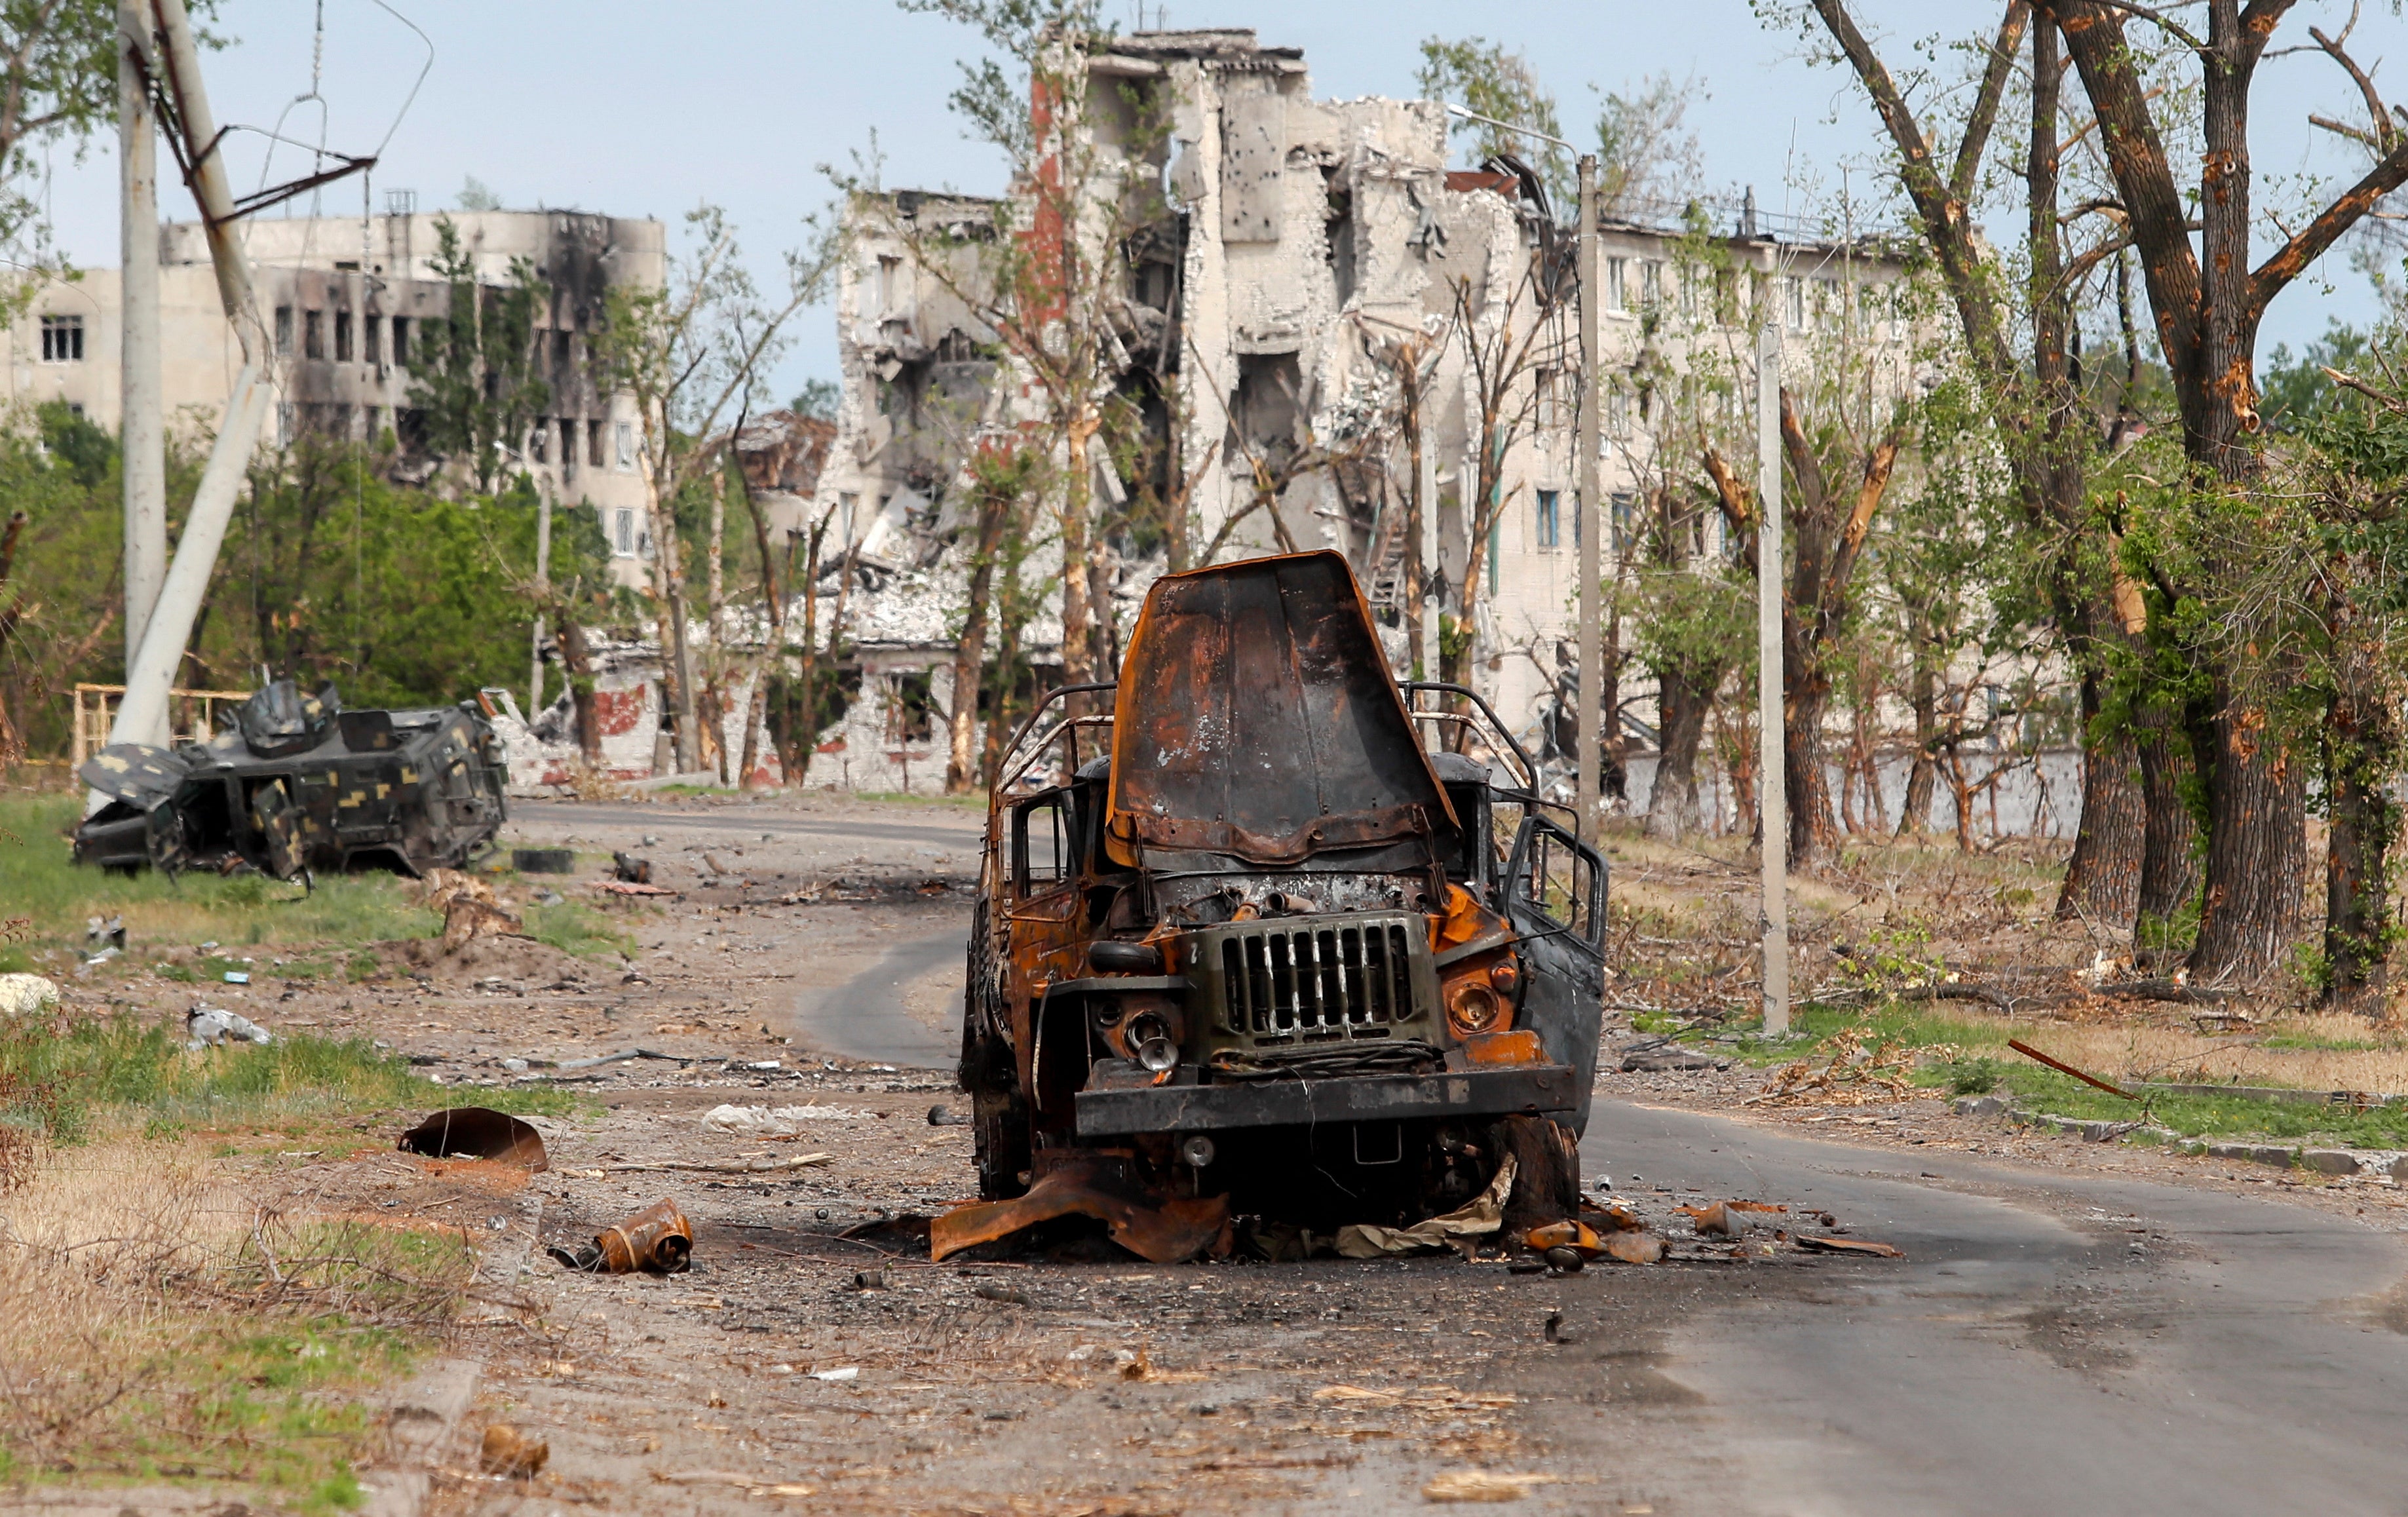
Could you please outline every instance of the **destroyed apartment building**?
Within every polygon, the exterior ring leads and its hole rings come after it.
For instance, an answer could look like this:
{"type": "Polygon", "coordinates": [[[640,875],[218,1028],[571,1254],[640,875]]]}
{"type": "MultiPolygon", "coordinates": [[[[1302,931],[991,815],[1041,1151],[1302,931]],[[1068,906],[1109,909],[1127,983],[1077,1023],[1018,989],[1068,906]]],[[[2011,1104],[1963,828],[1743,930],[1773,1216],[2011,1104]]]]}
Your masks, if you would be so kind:
{"type": "MultiPolygon", "coordinates": [[[[287,446],[307,434],[371,441],[390,432],[402,451],[401,471],[423,478],[435,465],[419,452],[423,421],[410,405],[412,380],[451,310],[452,284],[437,270],[440,222],[449,221],[482,290],[509,287],[522,259],[551,293],[536,322],[535,369],[550,390],[550,406],[520,442],[518,462],[556,503],[592,509],[611,545],[624,583],[641,580],[647,494],[638,465],[638,417],[633,397],[596,382],[592,346],[611,287],[659,290],[666,279],[665,229],[658,221],[560,210],[418,212],[410,191],[388,191],[382,215],[251,219],[244,222],[245,247],[277,355],[278,404],[268,443],[287,446]]],[[[7,400],[22,406],[59,402],[108,429],[118,427],[123,301],[119,270],[85,269],[73,279],[43,278],[7,331],[7,400]]],[[[224,316],[202,224],[172,222],[160,227],[160,291],[165,408],[171,427],[185,431],[221,414],[241,357],[224,316]]]]}
{"type": "MultiPolygon", "coordinates": [[[[1101,574],[1118,648],[1152,580],[1171,565],[1158,532],[1132,529],[1126,502],[1179,498],[1188,565],[1263,552],[1335,548],[1356,567],[1396,670],[1438,672],[1440,628],[1469,643],[1460,673],[1537,751],[1547,751],[1568,690],[1580,523],[1574,437],[1579,372],[1572,208],[1555,204],[1541,177],[1513,158],[1450,170],[1446,107],[1432,100],[1314,100],[1302,54],[1230,29],[1135,33],[1088,55],[1083,130],[1105,185],[1160,184],[1159,215],[1123,218],[1098,262],[1111,270],[1111,388],[1141,421],[1137,446],[1098,451],[1094,483],[1101,574]],[[1407,509],[1416,430],[1423,472],[1424,648],[1406,647],[1407,509]],[[1400,379],[1415,365],[1420,403],[1407,407],[1400,379]]],[[[883,791],[944,762],[955,627],[968,567],[961,538],[964,465],[982,439],[1031,429],[1027,379],[991,324],[996,245],[1030,222],[1025,201],[887,190],[853,198],[838,296],[842,391],[836,435],[811,503],[830,584],[848,570],[862,694],[819,747],[838,759],[811,780],[883,791]]],[[[1602,482],[1618,529],[1637,494],[1661,479],[1673,393],[1751,394],[1755,312],[1783,324],[1791,364],[1811,370],[1841,338],[1893,394],[1908,382],[1913,343],[1897,256],[1866,241],[1774,234],[1750,204],[1714,221],[1699,205],[1605,207],[1601,234],[1602,482]]],[[[1059,548],[1039,541],[1020,572],[1045,598],[1021,646],[1041,683],[1058,680],[1059,548]]],[[[1728,551],[1718,522],[1705,522],[1698,551],[1728,551]]]]}

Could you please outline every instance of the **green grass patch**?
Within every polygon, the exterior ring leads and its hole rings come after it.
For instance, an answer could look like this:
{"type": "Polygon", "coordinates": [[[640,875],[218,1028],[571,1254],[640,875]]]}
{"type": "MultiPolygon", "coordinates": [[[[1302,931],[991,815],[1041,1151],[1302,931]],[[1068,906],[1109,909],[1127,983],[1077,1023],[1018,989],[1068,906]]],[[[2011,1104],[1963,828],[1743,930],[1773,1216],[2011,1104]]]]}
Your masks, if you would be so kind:
{"type": "MultiPolygon", "coordinates": [[[[982,793],[973,792],[953,796],[939,793],[865,792],[855,794],[854,799],[860,800],[976,809],[982,811],[987,808],[987,798],[982,793]]],[[[938,778],[941,782],[941,768],[938,778]]]]}
{"type": "Polygon", "coordinates": [[[191,1051],[173,1024],[146,1023],[126,1011],[109,1017],[75,1021],[61,1034],[47,1024],[0,1027],[0,1088],[11,1092],[8,1104],[0,1106],[0,1121],[43,1131],[59,1142],[79,1142],[111,1113],[144,1120],[154,1136],[234,1123],[306,1120],[370,1111],[481,1105],[512,1111],[561,1115],[581,1109],[577,1095],[545,1086],[444,1087],[416,1077],[406,1061],[360,1039],[336,1040],[303,1035],[282,1037],[265,1046],[245,1044],[191,1051]]]}
{"type": "MultiPolygon", "coordinates": [[[[2023,1109],[2084,1120],[2147,1121],[2187,1138],[2261,1138],[2278,1141],[2370,1148],[2408,1148],[2408,1106],[2381,1107],[2357,1112],[2345,1107],[2246,1097],[2144,1093],[2144,1102],[2133,1102],[2107,1094],[2008,1050],[2004,1043],[2019,1031],[2003,1023],[1960,1020],[1934,1010],[1930,1003],[1889,1003],[1870,1009],[1808,1003],[1793,1012],[1794,1038],[1778,1043],[1742,1035],[1736,1052],[1747,1063],[1765,1066],[1810,1055],[1844,1029],[1862,1029],[1870,1043],[1956,1046],[1956,1058],[1924,1063],[1910,1077],[1916,1086],[1942,1096],[2011,1092],[2023,1109]]],[[[2325,1046],[2302,1039],[2300,1047],[2325,1046]]]]}
{"type": "Polygon", "coordinates": [[[608,914],[580,901],[566,900],[555,906],[531,905],[524,909],[525,931],[537,940],[580,958],[599,959],[621,955],[632,956],[636,951],[636,941],[608,914]]]}
{"type": "Polygon", "coordinates": [[[334,943],[351,944],[429,936],[440,929],[439,919],[409,898],[404,880],[380,873],[322,877],[313,891],[256,874],[231,878],[190,873],[172,879],[155,871],[119,876],[73,864],[67,839],[80,814],[74,796],[0,796],[0,920],[10,924],[9,942],[0,952],[0,968],[34,968],[31,951],[44,946],[81,950],[87,918],[122,916],[136,960],[159,944],[214,940],[226,945],[334,943]]]}

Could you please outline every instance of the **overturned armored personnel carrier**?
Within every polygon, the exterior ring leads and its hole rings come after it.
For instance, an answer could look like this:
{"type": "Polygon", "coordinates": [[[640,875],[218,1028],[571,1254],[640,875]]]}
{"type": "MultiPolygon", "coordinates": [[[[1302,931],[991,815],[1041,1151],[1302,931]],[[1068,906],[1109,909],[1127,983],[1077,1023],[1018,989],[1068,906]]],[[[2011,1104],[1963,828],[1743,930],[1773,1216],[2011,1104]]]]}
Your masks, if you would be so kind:
{"type": "Polygon", "coordinates": [[[459,866],[494,837],[505,819],[505,764],[493,729],[470,706],[411,710],[343,710],[332,686],[306,695],[290,680],[276,680],[252,694],[210,741],[168,749],[131,744],[110,745],[80,766],[79,778],[108,800],[75,832],[76,861],[107,868],[232,871],[247,866],[282,880],[358,867],[388,867],[416,876],[437,866],[459,866]]]}
{"type": "Polygon", "coordinates": [[[1116,685],[1058,689],[1017,734],[994,793],[965,994],[961,1081],[972,1098],[982,1202],[940,1216],[931,1235],[937,1256],[1061,1216],[1100,1218],[1124,1246],[1161,1262],[1226,1246],[1235,1213],[1310,1225],[1412,1224],[1484,1196],[1510,1158],[1525,1218],[1570,1217],[1577,1208],[1577,1138],[1586,1123],[1601,1015],[1606,868],[1535,794],[1530,761],[1472,691],[1392,679],[1352,571],[1339,553],[1320,552],[1250,561],[1162,578],[1149,594],[1116,685]]]}

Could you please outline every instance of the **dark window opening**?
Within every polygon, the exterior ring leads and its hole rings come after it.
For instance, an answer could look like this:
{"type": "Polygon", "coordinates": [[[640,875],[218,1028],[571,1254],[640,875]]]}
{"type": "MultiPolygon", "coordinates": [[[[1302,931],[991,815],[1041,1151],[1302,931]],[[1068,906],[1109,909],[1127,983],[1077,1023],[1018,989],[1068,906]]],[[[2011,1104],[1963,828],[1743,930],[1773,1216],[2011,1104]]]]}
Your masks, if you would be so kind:
{"type": "Polygon", "coordinates": [[[303,357],[308,360],[322,360],[325,356],[324,329],[324,312],[318,310],[304,311],[303,337],[304,347],[303,357]]]}
{"type": "Polygon", "coordinates": [[[59,364],[80,362],[83,358],[83,319],[79,314],[70,315],[47,315],[41,318],[41,358],[43,363],[59,364]]]}
{"type": "Polygon", "coordinates": [[[275,333],[274,336],[276,351],[280,356],[290,356],[292,352],[294,333],[293,309],[290,306],[280,306],[275,308],[274,321],[275,333]]]}
{"type": "Polygon", "coordinates": [[[334,316],[335,356],[337,362],[351,362],[353,357],[353,323],[351,312],[337,310],[334,316]]]}
{"type": "Polygon", "coordinates": [[[909,744],[931,740],[934,733],[936,708],[932,690],[932,675],[927,671],[896,673],[888,677],[888,694],[885,715],[886,741],[909,744]]]}
{"type": "Polygon", "coordinates": [[[1275,467],[1287,461],[1297,447],[1299,418],[1300,374],[1297,357],[1294,352],[1239,355],[1239,380],[1230,408],[1232,433],[1226,451],[1232,458],[1260,459],[1275,467]]]}
{"type": "Polygon", "coordinates": [[[363,337],[363,355],[365,362],[370,365],[381,364],[380,337],[380,318],[374,314],[366,314],[362,319],[363,337]]]}
{"type": "Polygon", "coordinates": [[[391,321],[392,351],[392,362],[395,366],[406,367],[410,365],[410,320],[405,316],[394,316],[391,321]]]}
{"type": "Polygon", "coordinates": [[[604,421],[597,419],[587,421],[586,427],[587,450],[586,463],[590,467],[599,468],[604,465],[604,421]]]}

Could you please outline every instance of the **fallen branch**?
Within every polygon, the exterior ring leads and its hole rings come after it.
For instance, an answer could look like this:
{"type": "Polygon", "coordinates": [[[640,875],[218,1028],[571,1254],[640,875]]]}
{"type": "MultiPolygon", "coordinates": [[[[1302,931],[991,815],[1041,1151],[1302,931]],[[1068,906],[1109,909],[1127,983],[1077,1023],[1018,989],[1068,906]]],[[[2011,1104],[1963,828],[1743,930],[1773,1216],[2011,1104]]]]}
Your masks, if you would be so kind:
{"type": "Polygon", "coordinates": [[[624,1163],[602,1166],[605,1172],[651,1172],[680,1171],[741,1174],[763,1174],[814,1166],[831,1162],[832,1153],[820,1152],[767,1161],[750,1161],[738,1163],[664,1162],[656,1163],[624,1163]]]}
{"type": "Polygon", "coordinates": [[[2155,1000],[2186,1004],[2215,1005],[2235,998],[2237,992],[2228,989],[2196,987],[2164,979],[2101,982],[2093,988],[2099,995],[2155,1000]]]}
{"type": "Polygon", "coordinates": [[[2104,1092],[2130,1100],[2139,1101],[2141,1097],[2052,1057],[2016,1039],[2008,1039],[2007,1047],[2060,1072],[2071,1076],[2104,1092]]]}

